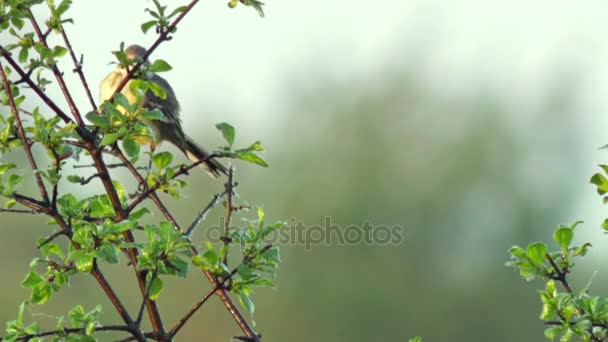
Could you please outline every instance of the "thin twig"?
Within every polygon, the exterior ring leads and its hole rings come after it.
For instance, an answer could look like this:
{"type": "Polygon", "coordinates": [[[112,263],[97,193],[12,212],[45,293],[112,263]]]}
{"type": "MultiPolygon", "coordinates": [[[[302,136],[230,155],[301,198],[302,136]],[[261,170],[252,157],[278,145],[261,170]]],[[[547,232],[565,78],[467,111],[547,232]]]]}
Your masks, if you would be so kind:
{"type": "MultiPolygon", "coordinates": [[[[17,338],[16,341],[28,341],[34,338],[38,337],[42,337],[63,334],[84,333],[86,328],[85,327],[81,328],[64,328],[60,330],[56,330],[43,332],[35,334],[30,334],[17,338]]],[[[126,332],[133,333],[132,329],[127,326],[97,326],[94,331],[122,331],[126,332]]]]}
{"type": "MultiPolygon", "coordinates": [[[[233,203],[234,187],[233,179],[234,175],[234,166],[230,165],[228,172],[228,179],[225,187],[227,194],[227,200],[225,204],[226,208],[226,217],[224,221],[224,231],[222,239],[224,246],[228,246],[231,242],[230,237],[230,228],[232,217],[232,213],[234,209],[233,203]]],[[[223,261],[224,265],[228,265],[228,252],[226,252],[224,256],[223,261]]]]}
{"type": "MultiPolygon", "coordinates": [[[[106,164],[106,166],[108,169],[113,168],[125,167],[125,164],[121,163],[117,163],[113,164],[106,164]]],[[[92,168],[97,166],[94,164],[88,164],[86,165],[73,165],[72,167],[76,169],[79,168],[92,168]]]]}
{"type": "Polygon", "coordinates": [[[155,270],[152,274],[150,281],[146,289],[146,291],[143,297],[143,299],[135,322],[138,326],[141,322],[143,317],[144,310],[146,306],[146,303],[149,298],[150,291],[153,283],[158,274],[158,270],[155,270]]]}
{"type": "MultiPolygon", "coordinates": [[[[84,122],[77,107],[65,82],[62,74],[56,64],[51,65],[51,71],[52,71],[65,98],[72,113],[76,121],[80,126],[84,126],[84,122]]],[[[31,22],[35,32],[39,39],[40,43],[44,46],[48,48],[46,37],[42,32],[32,11],[28,8],[30,22],[31,22]]]]}
{"type": "Polygon", "coordinates": [[[184,234],[185,237],[190,237],[192,233],[200,223],[204,220],[211,209],[217,205],[222,197],[228,193],[225,190],[224,192],[215,194],[212,199],[204,209],[198,214],[196,218],[188,228],[184,234]]]}
{"type": "Polygon", "coordinates": [[[35,214],[40,214],[40,213],[34,210],[15,209],[8,209],[0,208],[0,213],[11,213],[28,214],[37,215],[35,214]]]}
{"type": "Polygon", "coordinates": [[[59,236],[64,235],[68,234],[67,233],[66,231],[62,229],[54,233],[42,242],[37,246],[38,249],[42,248],[42,247],[51,242],[56,238],[59,236]]]}
{"type": "Polygon", "coordinates": [[[70,55],[74,65],[74,70],[78,75],[84,88],[87,95],[89,101],[94,111],[96,111],[97,107],[82,69],[82,57],[80,63],[77,59],[64,27],[63,28],[63,24],[60,28],[62,36],[70,55]]]}

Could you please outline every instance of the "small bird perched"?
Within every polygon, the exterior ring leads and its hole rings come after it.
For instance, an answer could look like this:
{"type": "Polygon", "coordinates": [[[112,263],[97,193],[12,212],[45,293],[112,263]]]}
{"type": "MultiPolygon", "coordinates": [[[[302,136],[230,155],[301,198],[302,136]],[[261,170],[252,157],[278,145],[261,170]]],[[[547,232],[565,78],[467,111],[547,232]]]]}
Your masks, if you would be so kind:
{"type": "MultiPolygon", "coordinates": [[[[153,73],[147,73],[146,77],[148,81],[152,81],[162,88],[166,93],[166,98],[162,99],[149,90],[144,95],[142,106],[147,109],[159,109],[164,115],[165,119],[161,120],[143,120],[148,126],[153,134],[154,140],[151,143],[153,149],[163,141],[167,141],[171,143],[181,150],[189,159],[195,162],[199,160],[207,158],[209,154],[206,150],[197,144],[188,136],[183,131],[179,115],[180,107],[174,92],[172,88],[165,79],[153,73]]],[[[126,67],[119,65],[116,70],[112,71],[100,84],[100,93],[101,101],[110,100],[116,89],[128,73],[126,67]]],[[[227,174],[227,169],[215,159],[211,159],[201,164],[213,177],[219,177],[220,173],[227,174]]],[[[141,60],[146,52],[145,48],[138,45],[131,45],[126,50],[127,58],[131,60],[141,60]]],[[[131,80],[122,88],[121,92],[130,103],[135,103],[138,97],[131,91],[129,87],[131,80]]]]}

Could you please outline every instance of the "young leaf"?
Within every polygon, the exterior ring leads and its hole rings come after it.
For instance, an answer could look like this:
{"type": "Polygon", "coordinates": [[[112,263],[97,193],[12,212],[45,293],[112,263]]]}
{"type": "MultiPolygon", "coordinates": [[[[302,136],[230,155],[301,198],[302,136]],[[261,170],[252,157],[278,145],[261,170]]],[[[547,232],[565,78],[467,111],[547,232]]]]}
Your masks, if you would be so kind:
{"type": "Polygon", "coordinates": [[[216,125],[216,128],[222,132],[223,136],[230,146],[232,146],[234,142],[235,136],[235,128],[229,124],[225,122],[223,122],[216,125]]]}
{"type": "Polygon", "coordinates": [[[147,22],[146,22],[141,25],[141,29],[144,34],[146,34],[149,29],[155,26],[156,26],[157,22],[156,20],[152,20],[147,22]]]}
{"type": "Polygon", "coordinates": [[[545,259],[547,252],[547,248],[545,244],[540,242],[529,245],[527,248],[526,253],[526,254],[534,263],[538,265],[542,264],[545,259]]]}
{"type": "Polygon", "coordinates": [[[157,73],[159,72],[163,72],[171,70],[173,68],[167,62],[161,59],[158,59],[153,62],[153,64],[149,66],[149,71],[157,73]]]}
{"type": "Polygon", "coordinates": [[[567,251],[572,240],[573,236],[573,231],[571,228],[563,227],[555,231],[554,235],[554,239],[562,249],[563,251],[567,251]]]}
{"type": "Polygon", "coordinates": [[[130,137],[126,137],[122,142],[122,146],[125,151],[131,160],[136,159],[139,155],[140,151],[140,147],[139,143],[130,137]]]}
{"type": "Polygon", "coordinates": [[[265,167],[269,166],[265,160],[258,155],[253,152],[247,151],[243,151],[245,152],[240,152],[236,154],[236,158],[252,163],[265,167]]]}
{"type": "Polygon", "coordinates": [[[152,161],[154,165],[155,165],[158,170],[163,169],[170,165],[172,161],[173,157],[171,153],[169,152],[161,152],[156,154],[152,157],[152,161]]]}

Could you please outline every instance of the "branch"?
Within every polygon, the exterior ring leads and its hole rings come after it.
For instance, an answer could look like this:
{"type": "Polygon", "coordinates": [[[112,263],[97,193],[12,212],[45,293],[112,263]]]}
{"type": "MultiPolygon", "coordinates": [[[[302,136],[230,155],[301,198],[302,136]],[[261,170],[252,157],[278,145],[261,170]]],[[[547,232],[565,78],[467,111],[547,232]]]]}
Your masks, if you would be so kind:
{"type": "MultiPolygon", "coordinates": [[[[58,330],[48,331],[35,334],[30,334],[22,336],[16,339],[16,341],[28,341],[34,338],[64,334],[83,333],[85,332],[85,328],[63,328],[65,329],[58,330]]],[[[95,331],[121,331],[128,332],[134,334],[131,328],[127,326],[99,326],[95,327],[95,331]]]]}
{"type": "MultiPolygon", "coordinates": [[[[106,165],[103,159],[102,149],[95,149],[91,151],[91,156],[103,185],[116,214],[116,222],[120,222],[128,219],[128,212],[122,206],[121,202],[106,165]]],[[[137,261],[138,251],[134,248],[125,248],[124,250],[127,254],[131,264],[136,274],[140,291],[144,296],[146,291],[146,277],[147,271],[143,270],[137,270],[137,261]]],[[[159,310],[156,302],[148,299],[146,302],[146,306],[150,319],[154,331],[163,336],[165,333],[159,310]]],[[[133,243],[135,240],[133,233],[127,230],[123,232],[123,237],[127,243],[133,243]]]]}
{"type": "Polygon", "coordinates": [[[8,209],[0,208],[0,213],[11,213],[28,214],[37,215],[35,214],[40,214],[40,213],[34,210],[13,209],[8,209]]]}
{"type": "Polygon", "coordinates": [[[84,75],[82,68],[82,55],[81,57],[81,61],[79,62],[76,57],[73,49],[63,26],[61,24],[60,30],[65,44],[69,52],[71,58],[75,67],[73,71],[77,73],[79,77],[87,95],[89,101],[94,111],[97,111],[97,106],[91,92],[87,81],[84,75]]]}
{"type": "MultiPolygon", "coordinates": [[[[59,70],[56,64],[51,65],[51,69],[65,98],[72,113],[75,119],[79,126],[85,126],[79,111],[63,78],[62,74],[59,70]]],[[[35,32],[37,35],[41,44],[45,47],[48,48],[46,37],[41,31],[39,26],[31,9],[28,10],[29,17],[35,32]]]]}
{"type": "Polygon", "coordinates": [[[3,81],[4,89],[9,101],[11,111],[15,120],[22,143],[25,152],[33,172],[40,192],[44,202],[49,203],[49,197],[46,188],[38,171],[37,165],[32,153],[30,144],[28,143],[26,135],[19,113],[18,109],[13,96],[10,83],[7,78],[2,64],[0,61],[0,75],[3,81]]]}
{"type": "MultiPolygon", "coordinates": [[[[226,208],[226,217],[224,223],[224,234],[222,239],[224,246],[228,246],[231,242],[229,238],[231,221],[232,217],[232,213],[234,209],[233,203],[234,187],[233,179],[234,173],[234,165],[230,165],[228,172],[228,179],[225,187],[227,194],[227,200],[225,204],[226,208]]],[[[228,266],[228,252],[226,252],[223,259],[223,263],[228,266]]]]}
{"type": "Polygon", "coordinates": [[[195,228],[205,219],[209,211],[218,204],[219,200],[225,195],[227,194],[227,190],[222,193],[218,193],[214,195],[212,199],[206,207],[198,214],[196,218],[189,227],[184,234],[184,236],[189,237],[190,237],[195,228]]]}

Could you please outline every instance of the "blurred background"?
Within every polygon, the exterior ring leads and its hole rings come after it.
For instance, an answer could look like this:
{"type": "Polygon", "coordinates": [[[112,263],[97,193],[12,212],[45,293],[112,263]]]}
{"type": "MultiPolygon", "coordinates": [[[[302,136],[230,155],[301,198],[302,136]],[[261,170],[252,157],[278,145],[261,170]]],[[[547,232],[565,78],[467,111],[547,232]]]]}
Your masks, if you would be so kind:
{"type": "MultiPolygon", "coordinates": [[[[578,264],[572,281],[579,290],[594,276],[591,290],[601,295],[608,273],[599,267],[608,246],[599,226],[606,212],[588,179],[608,157],[600,147],[608,143],[605,135],[608,82],[607,3],[600,1],[493,1],[471,0],[448,2],[435,0],[387,1],[268,1],[264,20],[249,8],[228,9],[224,1],[201,1],[182,23],[172,41],[162,45],[154,57],[168,60],[175,68],[164,76],[171,82],[181,102],[186,131],[209,148],[223,143],[214,123],[225,121],[237,126],[237,147],[260,139],[267,150],[268,169],[237,163],[241,201],[265,207],[268,219],[322,225],[327,217],[340,228],[365,224],[403,227],[401,244],[386,245],[365,243],[319,245],[306,250],[303,244],[281,245],[283,260],[275,288],[256,291],[254,322],[266,341],[402,341],[419,334],[427,341],[528,341],[544,339],[537,282],[526,284],[514,271],[504,267],[509,247],[549,239],[557,225],[583,220],[576,243],[593,242],[591,253],[578,264]]],[[[108,65],[121,41],[149,46],[156,37],[142,34],[138,26],[146,20],[146,1],[112,2],[76,2],[71,13],[77,23],[67,29],[77,53],[84,53],[84,69],[94,88],[113,67],[108,65]]],[[[4,243],[0,253],[4,280],[0,298],[0,321],[15,318],[18,304],[29,295],[19,284],[28,269],[28,263],[36,254],[34,239],[50,232],[43,218],[2,214],[1,223],[4,243]]],[[[50,324],[77,302],[91,308],[101,302],[107,321],[117,320],[111,306],[92,279],[81,275],[47,305],[28,309],[36,319],[50,324]]],[[[180,341],[224,341],[240,332],[218,301],[214,299],[185,329],[180,341]]],[[[186,281],[170,281],[159,302],[167,321],[175,320],[210,287],[195,273],[186,281]]],[[[183,201],[167,200],[181,222],[188,224],[223,184],[193,173],[183,201]]],[[[130,308],[140,304],[131,272],[123,267],[109,267],[110,277],[130,308]]],[[[88,104],[67,63],[64,68],[84,109],[88,104]]],[[[205,224],[216,225],[223,210],[217,209],[205,224]]],[[[173,8],[183,2],[166,1],[173,8]]]]}

